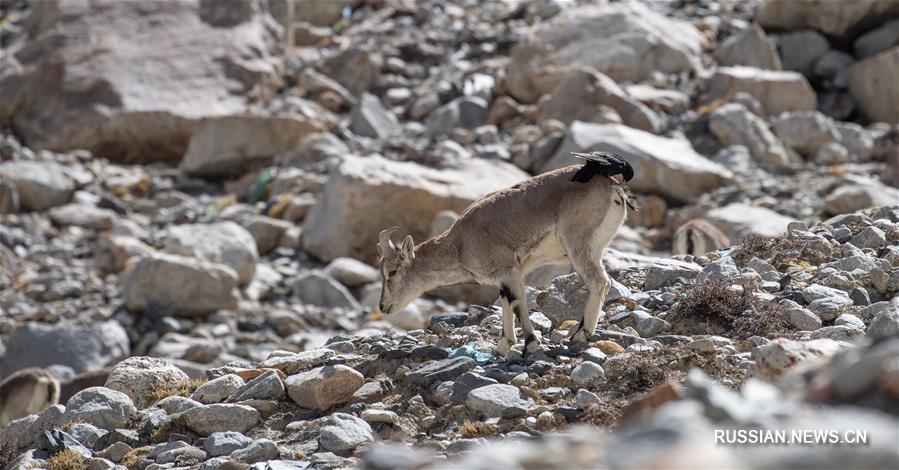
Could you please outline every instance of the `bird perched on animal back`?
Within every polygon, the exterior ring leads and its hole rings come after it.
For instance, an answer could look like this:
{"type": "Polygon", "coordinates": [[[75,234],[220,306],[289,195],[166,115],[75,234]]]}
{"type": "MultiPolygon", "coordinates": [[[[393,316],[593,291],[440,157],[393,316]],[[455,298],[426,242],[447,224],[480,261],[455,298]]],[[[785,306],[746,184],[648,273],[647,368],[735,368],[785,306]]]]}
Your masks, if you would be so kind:
{"type": "Polygon", "coordinates": [[[630,181],[634,176],[634,169],[630,164],[620,156],[606,152],[594,151],[589,153],[585,153],[571,152],[572,156],[586,160],[586,164],[576,173],[572,176],[572,181],[583,183],[588,182],[594,175],[599,174],[610,177],[621,174],[625,182],[630,181]]]}

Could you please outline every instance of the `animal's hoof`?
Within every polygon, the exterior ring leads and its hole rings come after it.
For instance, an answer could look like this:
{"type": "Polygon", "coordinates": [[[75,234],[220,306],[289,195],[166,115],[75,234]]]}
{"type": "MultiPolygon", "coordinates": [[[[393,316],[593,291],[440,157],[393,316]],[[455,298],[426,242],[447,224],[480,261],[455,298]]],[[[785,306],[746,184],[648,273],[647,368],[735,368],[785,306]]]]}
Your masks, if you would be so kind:
{"type": "Polygon", "coordinates": [[[541,342],[541,338],[539,332],[535,332],[534,335],[529,336],[525,341],[525,345],[524,352],[527,354],[532,354],[537,352],[540,348],[541,342]]]}
{"type": "Polygon", "coordinates": [[[588,335],[584,329],[579,329],[572,335],[571,340],[580,345],[585,345],[588,341],[588,335]]]}
{"type": "Polygon", "coordinates": [[[511,349],[514,344],[511,340],[505,337],[501,337],[501,338],[497,346],[497,351],[500,355],[507,358],[511,349]]]}

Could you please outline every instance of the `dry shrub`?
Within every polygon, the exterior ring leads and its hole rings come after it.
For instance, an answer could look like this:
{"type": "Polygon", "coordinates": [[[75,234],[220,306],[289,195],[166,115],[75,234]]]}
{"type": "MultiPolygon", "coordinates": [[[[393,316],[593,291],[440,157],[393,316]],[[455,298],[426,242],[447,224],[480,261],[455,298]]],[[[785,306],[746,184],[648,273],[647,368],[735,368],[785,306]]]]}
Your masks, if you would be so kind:
{"type": "Polygon", "coordinates": [[[723,335],[731,338],[746,339],[752,336],[777,337],[783,336],[792,330],[784,307],[772,300],[761,300],[753,294],[756,288],[748,283],[743,283],[740,289],[731,289],[731,282],[723,279],[696,282],[682,294],[672,313],[667,319],[672,325],[675,332],[688,335],[703,334],[723,335]]]}
{"type": "Polygon", "coordinates": [[[188,397],[201,385],[207,381],[200,379],[196,379],[188,382],[175,383],[175,384],[160,382],[155,383],[147,393],[147,396],[153,403],[171,396],[179,396],[188,397]]]}
{"type": "Polygon", "coordinates": [[[131,470],[136,470],[143,459],[154,448],[151,446],[146,446],[142,447],[136,448],[125,454],[120,464],[131,470]]]}
{"type": "Polygon", "coordinates": [[[488,424],[480,421],[465,421],[460,429],[460,435],[465,438],[488,437],[497,435],[499,431],[498,427],[492,424],[488,424]]]}
{"type": "Polygon", "coordinates": [[[71,449],[66,449],[55,454],[47,460],[47,467],[51,470],[82,470],[87,468],[87,460],[82,454],[75,450],[71,449]]]}

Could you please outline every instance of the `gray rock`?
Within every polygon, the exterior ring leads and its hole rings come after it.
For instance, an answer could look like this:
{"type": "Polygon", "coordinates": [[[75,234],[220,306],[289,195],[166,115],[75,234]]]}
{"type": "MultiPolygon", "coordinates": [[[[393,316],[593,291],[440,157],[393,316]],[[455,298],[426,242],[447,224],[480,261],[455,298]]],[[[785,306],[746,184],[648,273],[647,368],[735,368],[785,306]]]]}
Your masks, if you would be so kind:
{"type": "Polygon", "coordinates": [[[584,360],[593,362],[600,365],[604,363],[607,357],[607,355],[598,348],[594,347],[590,347],[585,350],[582,354],[584,360]]]}
{"type": "Polygon", "coordinates": [[[457,377],[452,383],[452,392],[451,399],[453,403],[460,404],[465,402],[470,391],[476,388],[499,383],[495,380],[473,372],[466,372],[457,377]]]}
{"type": "Polygon", "coordinates": [[[234,222],[226,221],[212,224],[193,224],[177,225],[167,228],[162,237],[164,246],[163,251],[176,255],[189,256],[213,263],[219,263],[231,268],[237,272],[241,287],[247,285],[253,278],[256,268],[258,253],[255,240],[250,232],[234,222]]]}
{"type": "Polygon", "coordinates": [[[207,459],[207,453],[201,449],[191,446],[183,446],[163,452],[157,455],[154,462],[159,465],[171,465],[175,464],[184,465],[195,465],[207,459]]]}
{"type": "Polygon", "coordinates": [[[861,59],[866,58],[887,50],[899,44],[899,19],[894,19],[873,30],[869,31],[856,39],[853,44],[853,48],[856,57],[861,59]]]}
{"type": "Polygon", "coordinates": [[[235,451],[231,453],[230,457],[236,461],[249,464],[268,461],[276,459],[280,456],[280,452],[276,443],[269,439],[258,439],[248,446],[235,451]]]}
{"type": "Polygon", "coordinates": [[[725,256],[705,266],[702,270],[700,277],[710,280],[730,280],[740,275],[740,271],[737,267],[732,257],[728,256],[725,256]]]}
{"type": "Polygon", "coordinates": [[[284,382],[287,388],[287,392],[291,399],[302,407],[320,411],[324,411],[332,407],[346,402],[363,385],[365,380],[362,374],[351,368],[343,365],[335,365],[316,368],[310,371],[289,376],[284,382]]]}
{"type": "Polygon", "coordinates": [[[54,162],[30,161],[10,161],[0,163],[0,177],[15,188],[18,199],[22,207],[28,210],[39,211],[64,204],[69,201],[75,189],[75,183],[63,166],[54,162]]]}
{"type": "Polygon", "coordinates": [[[739,240],[750,233],[766,237],[777,237],[786,233],[787,226],[793,219],[763,207],[752,206],[740,203],[734,203],[708,211],[704,218],[720,229],[731,240],[739,240]]]}
{"type": "Polygon", "coordinates": [[[592,384],[604,377],[604,371],[602,367],[595,363],[590,361],[584,361],[573,369],[569,377],[579,386],[587,386],[592,384]]]}
{"type": "Polygon", "coordinates": [[[234,392],[245,384],[241,377],[234,374],[227,374],[201,384],[192,394],[190,398],[204,404],[219,403],[231,396],[234,392]]]}
{"type": "Polygon", "coordinates": [[[670,323],[662,319],[654,317],[648,312],[640,310],[633,311],[633,315],[635,324],[635,329],[640,336],[644,338],[654,336],[671,328],[670,323]]]}
{"type": "Polygon", "coordinates": [[[66,404],[65,413],[61,419],[61,423],[76,421],[85,422],[107,430],[127,427],[132,419],[138,413],[132,401],[126,394],[103,387],[90,387],[77,393],[70,398],[66,404]]]}
{"type": "Polygon", "coordinates": [[[406,377],[414,383],[420,385],[429,385],[435,382],[450,380],[454,379],[469,370],[473,369],[476,365],[475,360],[465,356],[433,361],[423,364],[417,368],[406,373],[406,377]]]}
{"type": "Polygon", "coordinates": [[[719,64],[730,66],[741,65],[771,70],[780,70],[782,67],[776,44],[773,40],[767,37],[765,33],[757,24],[753,23],[747,28],[740,32],[729,37],[718,46],[713,55],[719,64]]]}
{"type": "Polygon", "coordinates": [[[130,352],[130,342],[124,329],[116,321],[107,321],[90,325],[81,325],[65,322],[47,324],[28,322],[17,328],[4,339],[5,353],[0,354],[0,376],[6,377],[17,370],[29,367],[45,367],[56,364],[68,366],[78,373],[85,372],[101,368],[115,359],[128,356],[130,352]]]}
{"type": "Polygon", "coordinates": [[[806,331],[813,331],[821,328],[823,324],[821,318],[811,311],[805,308],[792,308],[787,310],[787,315],[790,322],[797,330],[806,331]]]}
{"type": "Polygon", "coordinates": [[[365,409],[360,415],[361,418],[367,422],[372,423],[379,423],[394,424],[399,421],[399,415],[393,411],[376,409],[365,409]]]}
{"type": "Polygon", "coordinates": [[[578,389],[576,396],[576,401],[575,401],[577,408],[581,409],[585,409],[591,406],[597,405],[601,404],[601,400],[598,395],[585,389],[578,389]]]}
{"type": "Polygon", "coordinates": [[[335,351],[328,349],[314,349],[298,353],[273,356],[260,363],[260,367],[265,368],[272,368],[280,370],[287,375],[292,375],[324,364],[335,355],[335,351]]]}
{"type": "Polygon", "coordinates": [[[826,35],[839,39],[849,35],[857,29],[870,22],[876,22],[878,18],[888,18],[896,14],[899,9],[894,2],[889,1],[857,2],[832,2],[828,0],[818,0],[798,2],[768,1],[760,2],[754,19],[767,29],[794,30],[804,28],[810,28],[815,29],[826,35]]]}
{"type": "Polygon", "coordinates": [[[315,272],[311,272],[298,277],[294,285],[294,294],[298,297],[305,303],[330,308],[347,308],[355,310],[361,310],[359,303],[345,287],[330,277],[324,274],[315,272]]]}
{"type": "Polygon", "coordinates": [[[145,408],[154,404],[149,397],[150,392],[167,388],[171,390],[175,390],[188,384],[190,380],[187,374],[165,359],[140,356],[127,358],[116,365],[109,374],[105,383],[105,387],[124,393],[129,396],[139,409],[145,408]]]}
{"type": "Polygon", "coordinates": [[[173,395],[162,399],[157,402],[155,406],[163,410],[168,414],[175,414],[184,412],[188,410],[202,405],[202,404],[187,397],[177,395],[173,395]]]}
{"type": "Polygon", "coordinates": [[[878,79],[882,77],[899,75],[899,47],[895,46],[888,50],[859,62],[852,67],[849,72],[849,90],[852,97],[864,115],[871,120],[882,121],[894,124],[899,123],[899,89],[878,79]]]}
{"type": "Polygon", "coordinates": [[[866,130],[858,124],[849,122],[842,122],[836,121],[834,124],[840,136],[840,144],[845,147],[850,154],[854,156],[856,161],[865,161],[869,159],[874,146],[874,141],[866,130]]]}
{"type": "Polygon", "coordinates": [[[463,96],[455,99],[433,111],[425,123],[430,136],[448,135],[456,128],[474,129],[486,122],[488,103],[483,98],[471,96],[467,97],[463,96]]]}
{"type": "Polygon", "coordinates": [[[118,216],[113,210],[99,208],[92,205],[81,203],[72,203],[51,208],[48,212],[50,218],[57,226],[75,226],[102,231],[110,229],[118,216]]]}
{"type": "Polygon", "coordinates": [[[775,115],[788,111],[811,111],[816,108],[817,96],[808,81],[799,73],[787,71],[773,71],[741,66],[739,67],[719,67],[708,81],[708,99],[713,100],[718,99],[731,100],[739,93],[747,93],[758,99],[767,115],[775,115]]]}
{"type": "Polygon", "coordinates": [[[814,64],[820,56],[830,50],[830,46],[826,38],[816,31],[810,30],[789,32],[775,37],[779,45],[780,53],[783,65],[785,69],[792,70],[802,73],[807,76],[811,76],[814,64]]]}
{"type": "Polygon", "coordinates": [[[248,406],[235,404],[213,404],[190,409],[181,415],[184,425],[198,434],[206,436],[216,432],[233,431],[244,433],[261,423],[261,415],[257,410],[248,406]]]}
{"type": "Polygon", "coordinates": [[[899,309],[892,307],[881,311],[875,316],[867,330],[866,335],[871,338],[877,340],[899,335],[899,309]]]}
{"type": "Polygon", "coordinates": [[[850,162],[849,153],[847,149],[840,144],[831,142],[820,147],[816,152],[814,156],[815,163],[822,165],[836,165],[850,162]]]}
{"type": "Polygon", "coordinates": [[[559,67],[571,70],[582,67],[593,69],[608,75],[617,81],[643,81],[656,72],[673,73],[699,69],[703,39],[701,33],[688,23],[663,16],[638,3],[594,5],[566,9],[548,21],[541,24],[511,51],[512,61],[507,70],[506,84],[511,95],[521,102],[531,103],[550,91],[558,83],[559,67]]]}
{"type": "MultiPolygon", "coordinates": [[[[547,99],[541,100],[537,111],[540,121],[557,120],[567,125],[573,121],[600,122],[604,107],[614,109],[621,118],[623,124],[648,132],[656,132],[660,129],[661,121],[655,112],[639,101],[631,97],[608,76],[594,71],[585,69],[573,71],[554,88],[547,99]]],[[[542,164],[542,159],[535,163],[542,164]]]]}
{"type": "Polygon", "coordinates": [[[832,356],[846,344],[830,339],[817,339],[809,341],[795,341],[782,338],[772,340],[766,344],[757,348],[753,352],[756,361],[752,369],[752,373],[763,380],[772,381],[778,379],[798,364],[816,360],[824,360],[832,356]]]}
{"type": "Polygon", "coordinates": [[[320,432],[319,443],[321,447],[329,451],[341,453],[350,451],[365,443],[374,441],[374,434],[369,424],[363,420],[354,416],[343,413],[333,413],[325,423],[320,432]]]}
{"type": "Polygon", "coordinates": [[[70,426],[67,432],[69,435],[88,448],[94,448],[95,444],[104,436],[109,432],[107,430],[102,430],[91,424],[87,423],[75,423],[70,426]]]}
{"type": "Polygon", "coordinates": [[[240,221],[241,225],[252,235],[256,243],[257,250],[259,254],[266,254],[276,248],[281,238],[289,229],[293,227],[293,224],[287,221],[259,215],[251,215],[242,218],[240,221]]]}
{"type": "Polygon", "coordinates": [[[870,305],[871,301],[868,293],[866,289],[862,287],[854,287],[850,293],[850,297],[854,305],[864,307],[870,305]]]}
{"type": "Polygon", "coordinates": [[[852,342],[863,337],[865,331],[854,326],[844,325],[835,325],[833,326],[825,326],[811,333],[810,338],[814,340],[824,338],[844,342],[852,342]]]}
{"type": "Polygon", "coordinates": [[[203,448],[209,457],[216,457],[230,454],[235,451],[246,447],[253,443],[254,440],[238,432],[228,431],[223,432],[215,432],[209,435],[203,442],[203,448]]]}
{"type": "Polygon", "coordinates": [[[158,253],[142,259],[122,277],[122,293],[127,309],[137,312],[147,311],[187,316],[202,316],[219,309],[234,309],[237,305],[236,288],[238,284],[238,276],[234,270],[224,265],[181,256],[158,253]]]}
{"type": "Polygon", "coordinates": [[[394,114],[383,107],[379,99],[374,95],[367,93],[363,93],[354,107],[350,120],[350,130],[359,135],[372,138],[380,139],[384,139],[402,134],[402,129],[399,122],[394,114]]]}
{"type": "Polygon", "coordinates": [[[380,277],[378,270],[354,258],[340,257],[332,261],[324,268],[323,272],[344,285],[351,288],[378,281],[380,277]]]}
{"type": "Polygon", "coordinates": [[[234,401],[253,400],[283,400],[286,396],[286,390],[282,381],[276,371],[268,371],[254,378],[233,392],[231,399],[234,401]]]}
{"type": "Polygon", "coordinates": [[[646,274],[644,290],[653,290],[670,285],[681,279],[688,281],[696,277],[701,270],[700,266],[694,263],[690,263],[679,261],[672,259],[660,259],[646,268],[646,274]]]}
{"type": "Polygon", "coordinates": [[[494,417],[503,417],[508,418],[524,416],[532,404],[532,400],[526,396],[515,386],[502,384],[493,384],[473,389],[469,392],[465,402],[467,407],[472,410],[483,414],[489,418],[494,417]]]}
{"type": "Polygon", "coordinates": [[[709,129],[723,145],[741,145],[747,147],[753,159],[761,163],[776,166],[784,166],[789,164],[790,160],[786,150],[782,144],[768,127],[767,123],[740,104],[730,103],[715,110],[709,120],[709,129]]]}
{"type": "Polygon", "coordinates": [[[879,228],[872,226],[870,226],[865,228],[850,240],[853,245],[862,248],[867,248],[878,249],[886,244],[886,235],[884,231],[879,228]]]}
{"type": "Polygon", "coordinates": [[[840,135],[830,118],[817,111],[808,112],[791,112],[782,114],[772,122],[772,128],[777,137],[786,145],[791,147],[801,154],[811,158],[820,148],[829,143],[839,142],[840,135]]]}
{"type": "Polygon", "coordinates": [[[840,314],[834,322],[834,326],[847,326],[858,329],[864,332],[865,326],[863,321],[858,317],[854,315],[848,314],[840,314]]]}
{"type": "Polygon", "coordinates": [[[873,180],[841,185],[824,198],[824,209],[826,213],[834,215],[845,214],[872,207],[881,206],[892,204],[899,199],[899,190],[873,180]]]}

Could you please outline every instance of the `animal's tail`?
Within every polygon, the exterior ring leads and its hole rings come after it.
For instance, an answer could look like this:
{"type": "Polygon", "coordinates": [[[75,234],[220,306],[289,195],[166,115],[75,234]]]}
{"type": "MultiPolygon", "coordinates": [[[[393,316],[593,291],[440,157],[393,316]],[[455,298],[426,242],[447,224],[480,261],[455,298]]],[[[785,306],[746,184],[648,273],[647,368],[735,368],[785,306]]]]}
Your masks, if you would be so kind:
{"type": "Polygon", "coordinates": [[[619,174],[623,176],[625,182],[630,181],[634,176],[634,169],[628,162],[621,157],[611,153],[595,151],[588,153],[580,153],[572,152],[572,156],[586,160],[585,165],[572,176],[571,180],[580,183],[585,183],[591,180],[597,174],[611,177],[619,174]]]}

